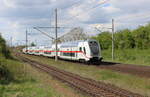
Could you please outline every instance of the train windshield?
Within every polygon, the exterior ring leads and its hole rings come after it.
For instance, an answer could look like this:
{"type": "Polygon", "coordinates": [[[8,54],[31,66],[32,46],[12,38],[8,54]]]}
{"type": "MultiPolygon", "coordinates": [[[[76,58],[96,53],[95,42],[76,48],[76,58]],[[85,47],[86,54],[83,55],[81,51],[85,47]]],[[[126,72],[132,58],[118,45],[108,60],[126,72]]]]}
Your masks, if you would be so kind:
{"type": "Polygon", "coordinates": [[[89,44],[89,46],[91,50],[92,55],[99,55],[99,46],[97,42],[95,41],[90,41],[89,44]]]}

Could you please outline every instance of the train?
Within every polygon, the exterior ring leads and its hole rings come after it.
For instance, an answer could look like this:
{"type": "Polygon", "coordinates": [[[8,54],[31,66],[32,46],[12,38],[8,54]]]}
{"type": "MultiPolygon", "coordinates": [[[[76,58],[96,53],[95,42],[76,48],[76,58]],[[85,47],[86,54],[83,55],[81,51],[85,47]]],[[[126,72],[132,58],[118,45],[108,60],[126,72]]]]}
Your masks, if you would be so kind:
{"type": "MultiPolygon", "coordinates": [[[[89,39],[87,40],[81,40],[68,42],[64,42],[57,45],[57,54],[58,58],[66,60],[69,60],[83,62],[94,62],[101,61],[103,59],[101,53],[101,48],[99,42],[93,39],[89,39]]],[[[55,44],[50,45],[52,46],[38,46],[23,48],[22,51],[25,55],[26,54],[42,56],[51,57],[51,58],[56,56],[56,48],[55,44]]]]}

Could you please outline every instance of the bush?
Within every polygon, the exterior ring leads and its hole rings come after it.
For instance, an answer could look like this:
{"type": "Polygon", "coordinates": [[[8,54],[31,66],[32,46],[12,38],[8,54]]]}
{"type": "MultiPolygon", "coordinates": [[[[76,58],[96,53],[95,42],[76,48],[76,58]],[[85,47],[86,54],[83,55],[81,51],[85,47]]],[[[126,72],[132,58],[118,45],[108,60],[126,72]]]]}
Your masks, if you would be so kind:
{"type": "MultiPolygon", "coordinates": [[[[150,24],[149,24],[145,26],[140,26],[140,27],[132,31],[128,29],[126,29],[119,31],[114,34],[114,37],[115,49],[131,49],[135,48],[142,49],[149,49],[150,47],[150,24]]],[[[93,38],[99,41],[102,49],[107,49],[111,48],[111,40],[112,42],[111,36],[111,32],[103,32],[98,35],[94,37],[93,38]]]]}
{"type": "Polygon", "coordinates": [[[107,32],[102,32],[102,33],[95,37],[92,37],[95,39],[99,41],[100,43],[101,48],[103,49],[107,49],[111,48],[111,44],[112,38],[111,37],[111,33],[107,32]]]}
{"type": "Polygon", "coordinates": [[[5,41],[1,36],[0,34],[0,55],[1,53],[3,57],[4,56],[6,58],[12,58],[9,50],[7,46],[6,47],[6,42],[5,41]]]}
{"type": "Polygon", "coordinates": [[[13,76],[10,72],[7,67],[5,58],[1,58],[0,61],[0,84],[7,84],[11,81],[13,80],[13,76]]]}
{"type": "Polygon", "coordinates": [[[6,59],[11,58],[10,52],[6,45],[6,42],[5,41],[1,36],[0,34],[0,84],[5,84],[9,83],[9,80],[10,82],[13,78],[12,74],[10,72],[7,67],[6,59]]]}

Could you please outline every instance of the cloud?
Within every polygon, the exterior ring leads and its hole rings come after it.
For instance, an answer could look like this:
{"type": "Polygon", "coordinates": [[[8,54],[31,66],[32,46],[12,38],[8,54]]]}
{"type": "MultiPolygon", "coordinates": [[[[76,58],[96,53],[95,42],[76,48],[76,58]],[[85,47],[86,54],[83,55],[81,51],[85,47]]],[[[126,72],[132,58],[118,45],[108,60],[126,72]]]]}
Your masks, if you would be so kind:
{"type": "MultiPolygon", "coordinates": [[[[1,5],[0,8],[0,19],[1,23],[0,25],[0,29],[4,37],[7,39],[12,36],[13,36],[15,40],[20,40],[26,38],[24,37],[25,29],[27,28],[31,28],[35,26],[51,26],[49,25],[54,26],[55,22],[55,20],[54,15],[55,17],[54,10],[56,8],[58,8],[58,26],[74,27],[78,27],[80,26],[84,28],[86,32],[93,32],[95,31],[94,27],[99,24],[105,26],[103,27],[111,26],[111,19],[114,18],[115,20],[115,24],[116,30],[127,28],[133,29],[140,25],[143,25],[150,21],[149,16],[150,18],[150,6],[149,8],[150,1],[148,0],[121,0],[123,1],[117,0],[0,0],[1,5]],[[104,4],[102,3],[105,2],[104,4]]],[[[40,36],[35,36],[32,41],[36,40],[34,39],[39,39],[40,36]]],[[[67,31],[61,29],[58,31],[62,32],[67,31]]],[[[37,42],[42,44],[42,39],[41,42],[37,42]]],[[[51,30],[47,31],[48,32],[51,30]]]]}
{"type": "Polygon", "coordinates": [[[45,6],[50,4],[52,2],[49,0],[38,0],[34,1],[32,0],[3,0],[5,5],[8,7],[14,8],[27,7],[38,7],[44,5],[45,6]]]}

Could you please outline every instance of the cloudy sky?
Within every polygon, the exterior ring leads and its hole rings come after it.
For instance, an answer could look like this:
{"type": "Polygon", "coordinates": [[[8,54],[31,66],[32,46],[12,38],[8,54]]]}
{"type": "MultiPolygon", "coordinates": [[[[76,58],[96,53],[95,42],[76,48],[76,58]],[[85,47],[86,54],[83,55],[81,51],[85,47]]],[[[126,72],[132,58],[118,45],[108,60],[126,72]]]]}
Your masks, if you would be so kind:
{"type": "MultiPolygon", "coordinates": [[[[25,37],[25,31],[27,28],[30,33],[39,33],[39,32],[31,28],[38,26],[54,26],[55,14],[53,9],[58,8],[58,26],[69,27],[70,27],[71,30],[71,27],[80,27],[84,28],[86,32],[91,33],[92,33],[96,32],[95,27],[99,27],[100,29],[107,30],[105,29],[111,27],[111,19],[114,18],[115,22],[115,30],[119,30],[125,28],[134,29],[140,25],[144,25],[150,21],[150,0],[0,0],[0,32],[4,38],[8,41],[10,41],[10,38],[13,37],[13,43],[16,44],[17,42],[24,43],[25,37]]],[[[39,45],[43,43],[47,43],[48,44],[49,39],[43,35],[39,34],[29,35],[29,39],[32,41],[39,43],[39,45]]],[[[46,30],[53,36],[54,34],[54,29],[48,30],[50,31],[46,30]]],[[[66,33],[64,32],[68,30],[64,30],[60,29],[59,32],[61,34],[66,33]]],[[[44,30],[46,29],[42,29],[40,30],[44,30]]]]}

